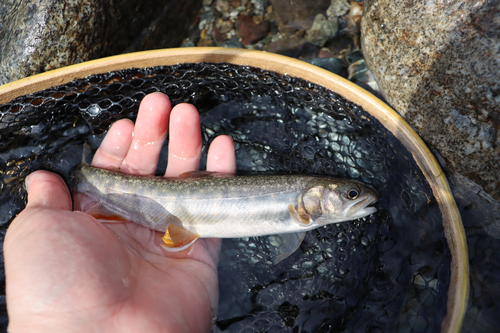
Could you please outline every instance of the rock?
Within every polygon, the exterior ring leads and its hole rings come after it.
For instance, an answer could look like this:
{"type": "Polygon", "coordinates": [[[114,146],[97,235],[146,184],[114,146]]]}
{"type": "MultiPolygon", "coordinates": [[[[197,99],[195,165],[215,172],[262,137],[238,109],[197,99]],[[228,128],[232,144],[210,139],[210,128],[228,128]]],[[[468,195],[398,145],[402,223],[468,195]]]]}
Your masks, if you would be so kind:
{"type": "Polygon", "coordinates": [[[407,1],[404,6],[389,0],[366,0],[361,27],[363,49],[367,64],[377,79],[387,100],[405,118],[430,146],[437,150],[446,162],[448,171],[462,174],[482,186],[496,201],[500,199],[500,79],[500,2],[483,0],[468,1],[464,0],[435,2],[431,1],[407,1]]]}
{"type": "Polygon", "coordinates": [[[107,0],[86,1],[50,0],[28,0],[12,1],[0,1],[0,85],[45,71],[93,59],[121,53],[148,49],[179,46],[196,16],[201,4],[199,0],[180,1],[176,0],[145,0],[141,1],[129,0],[118,0],[111,2],[107,0]]]}
{"type": "Polygon", "coordinates": [[[342,34],[344,35],[339,35],[333,39],[329,40],[325,46],[328,47],[328,48],[333,55],[342,56],[344,56],[349,53],[355,48],[353,39],[348,36],[347,34],[342,34]]]}
{"type": "Polygon", "coordinates": [[[327,48],[322,48],[318,54],[318,58],[328,58],[333,56],[333,55],[329,49],[327,48]]]}
{"type": "Polygon", "coordinates": [[[230,40],[227,40],[223,42],[220,46],[222,47],[233,48],[244,48],[243,44],[239,41],[237,37],[233,36],[230,40]]]}
{"type": "Polygon", "coordinates": [[[218,18],[214,23],[212,29],[212,36],[216,44],[216,45],[220,46],[225,40],[229,38],[228,34],[233,28],[233,23],[229,20],[223,20],[222,18],[218,18]]]}
{"type": "Polygon", "coordinates": [[[304,39],[294,38],[283,38],[272,42],[268,45],[267,50],[269,52],[275,53],[291,57],[297,58],[301,55],[305,41],[304,39]]]}
{"type": "Polygon", "coordinates": [[[255,16],[239,15],[235,25],[239,32],[240,32],[242,44],[246,46],[255,43],[264,38],[267,34],[270,26],[268,21],[260,19],[255,16]]]}
{"type": "Polygon", "coordinates": [[[345,55],[344,59],[348,66],[347,71],[348,75],[347,78],[353,82],[377,96],[379,98],[383,100],[383,96],[381,95],[380,88],[373,74],[367,67],[364,59],[361,50],[355,50],[345,55]]]}
{"type": "Polygon", "coordinates": [[[215,8],[221,13],[227,12],[229,9],[229,4],[228,0],[216,0],[216,3],[215,8]]]}
{"type": "Polygon", "coordinates": [[[271,0],[275,11],[283,24],[292,26],[298,29],[307,30],[311,28],[315,16],[320,13],[324,15],[330,4],[330,0],[320,0],[316,1],[304,0],[271,0]]]}
{"type": "Polygon", "coordinates": [[[300,58],[304,60],[313,59],[321,56],[319,56],[321,49],[317,46],[313,44],[307,42],[303,44],[302,51],[300,55],[300,58]]]}
{"type": "Polygon", "coordinates": [[[346,0],[333,0],[328,8],[326,12],[328,19],[332,19],[336,17],[342,16],[348,13],[351,8],[351,7],[350,3],[346,0]]]}
{"type": "Polygon", "coordinates": [[[194,47],[196,46],[194,42],[190,40],[188,40],[184,41],[181,45],[181,47],[194,47]]]}
{"type": "Polygon", "coordinates": [[[212,36],[208,31],[208,29],[202,29],[200,33],[200,38],[197,44],[197,46],[202,47],[206,47],[215,46],[215,42],[212,37],[212,36]]]}
{"type": "Polygon", "coordinates": [[[207,28],[208,27],[213,23],[214,19],[214,13],[210,10],[206,11],[203,11],[199,14],[198,18],[199,17],[198,27],[200,31],[207,28]]]}
{"type": "Polygon", "coordinates": [[[339,18],[339,21],[344,21],[338,25],[342,25],[342,33],[345,33],[353,39],[355,49],[360,48],[359,36],[360,32],[359,26],[363,11],[363,2],[351,2],[351,6],[350,10],[348,14],[344,16],[339,18]]]}
{"type": "Polygon", "coordinates": [[[336,17],[331,20],[327,20],[323,14],[317,14],[312,25],[311,29],[307,33],[306,40],[316,45],[323,46],[329,39],[334,38],[338,31],[338,22],[336,17]]]}
{"type": "Polygon", "coordinates": [[[256,16],[264,16],[266,11],[265,4],[266,1],[264,0],[250,0],[250,1],[253,6],[252,12],[251,13],[256,16]]]}
{"type": "Polygon", "coordinates": [[[343,70],[343,66],[342,61],[337,58],[333,57],[328,57],[330,58],[317,58],[305,61],[314,65],[322,68],[339,75],[341,74],[343,70]]]}

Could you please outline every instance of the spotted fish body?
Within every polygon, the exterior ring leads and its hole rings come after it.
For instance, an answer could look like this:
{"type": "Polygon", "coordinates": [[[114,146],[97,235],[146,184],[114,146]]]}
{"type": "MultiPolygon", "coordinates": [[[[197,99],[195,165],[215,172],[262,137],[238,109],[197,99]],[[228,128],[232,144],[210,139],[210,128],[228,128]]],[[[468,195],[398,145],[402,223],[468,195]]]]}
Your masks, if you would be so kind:
{"type": "Polygon", "coordinates": [[[81,165],[72,173],[73,191],[85,194],[97,203],[87,212],[102,221],[131,221],[157,231],[166,232],[164,239],[168,250],[184,249],[200,237],[232,238],[281,234],[291,234],[285,241],[288,252],[296,250],[301,241],[305,232],[323,225],[360,218],[376,211],[374,207],[368,206],[377,200],[375,192],[361,183],[354,181],[323,177],[296,175],[265,175],[235,176],[217,173],[197,172],[188,173],[175,178],[130,175],[118,172],[81,165]]]}

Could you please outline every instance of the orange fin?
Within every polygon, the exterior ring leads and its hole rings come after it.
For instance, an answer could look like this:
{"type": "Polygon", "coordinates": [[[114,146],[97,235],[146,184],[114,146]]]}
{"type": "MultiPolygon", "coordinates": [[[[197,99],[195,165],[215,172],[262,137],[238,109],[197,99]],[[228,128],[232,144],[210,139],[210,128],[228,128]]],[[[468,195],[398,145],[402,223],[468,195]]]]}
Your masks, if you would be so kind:
{"type": "Polygon", "coordinates": [[[129,221],[126,218],[115,212],[107,208],[103,205],[99,203],[97,203],[91,207],[87,210],[84,212],[92,216],[101,222],[111,223],[113,222],[118,223],[125,222],[129,221]]]}
{"type": "Polygon", "coordinates": [[[168,251],[175,252],[181,251],[187,248],[193,244],[199,237],[199,235],[185,229],[174,224],[168,224],[165,234],[162,238],[165,244],[161,244],[163,248],[168,251]]]}

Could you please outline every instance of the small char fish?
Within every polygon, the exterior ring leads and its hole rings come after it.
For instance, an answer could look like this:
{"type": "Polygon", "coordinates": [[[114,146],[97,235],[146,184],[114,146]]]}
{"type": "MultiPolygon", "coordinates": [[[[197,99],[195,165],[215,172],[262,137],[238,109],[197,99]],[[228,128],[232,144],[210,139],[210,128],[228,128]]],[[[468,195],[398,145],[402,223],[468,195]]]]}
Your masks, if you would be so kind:
{"type": "Polygon", "coordinates": [[[271,235],[279,235],[278,254],[274,263],[280,262],[294,252],[300,245],[306,232],[324,225],[357,219],[376,212],[376,208],[370,205],[377,201],[377,194],[369,187],[357,181],[315,176],[293,175],[233,175],[209,172],[189,172],[174,178],[132,175],[110,170],[97,168],[82,164],[72,172],[72,182],[73,192],[84,194],[96,203],[84,211],[102,222],[121,222],[130,221],[164,233],[162,247],[169,251],[180,251],[189,247],[199,238],[232,238],[271,235]]]}

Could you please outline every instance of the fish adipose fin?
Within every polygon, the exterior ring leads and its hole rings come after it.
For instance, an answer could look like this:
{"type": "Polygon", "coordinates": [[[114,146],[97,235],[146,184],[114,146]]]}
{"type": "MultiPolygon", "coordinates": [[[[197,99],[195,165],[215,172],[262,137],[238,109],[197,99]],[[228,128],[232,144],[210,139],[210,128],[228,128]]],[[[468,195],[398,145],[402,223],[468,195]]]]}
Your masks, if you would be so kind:
{"type": "Polygon", "coordinates": [[[276,264],[280,262],[289,256],[297,250],[302,242],[305,236],[306,232],[298,232],[296,233],[289,233],[273,235],[269,236],[270,238],[270,243],[276,247],[277,256],[275,257],[274,264],[276,264]]]}
{"type": "Polygon", "coordinates": [[[172,252],[177,252],[186,249],[194,243],[199,237],[199,235],[185,229],[174,224],[169,224],[163,237],[162,238],[165,243],[160,245],[166,250],[172,252]]]}

